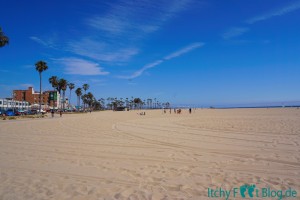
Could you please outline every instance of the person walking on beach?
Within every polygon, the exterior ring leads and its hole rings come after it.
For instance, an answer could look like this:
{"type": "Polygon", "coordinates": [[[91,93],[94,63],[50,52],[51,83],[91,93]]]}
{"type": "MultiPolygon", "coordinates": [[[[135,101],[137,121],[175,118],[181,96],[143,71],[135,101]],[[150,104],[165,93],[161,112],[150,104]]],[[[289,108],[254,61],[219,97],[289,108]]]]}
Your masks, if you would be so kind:
{"type": "Polygon", "coordinates": [[[60,110],[60,117],[62,117],[62,110],[60,110]]]}
{"type": "Polygon", "coordinates": [[[189,109],[189,113],[191,114],[192,113],[192,109],[190,107],[189,109]]]}
{"type": "Polygon", "coordinates": [[[54,110],[52,108],[51,115],[53,119],[54,116],[54,110]]]}

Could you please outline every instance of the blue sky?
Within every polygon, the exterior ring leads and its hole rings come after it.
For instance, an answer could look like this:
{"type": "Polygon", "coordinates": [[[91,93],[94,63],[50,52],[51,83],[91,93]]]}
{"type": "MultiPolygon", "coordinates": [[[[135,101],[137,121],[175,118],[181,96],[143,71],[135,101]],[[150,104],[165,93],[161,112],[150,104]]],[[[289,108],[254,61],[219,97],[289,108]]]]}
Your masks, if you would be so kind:
{"type": "Polygon", "coordinates": [[[97,98],[118,97],[130,97],[155,98],[175,104],[221,105],[248,104],[270,102],[300,101],[300,25],[300,0],[230,0],[226,1],[208,0],[135,0],[91,0],[87,1],[79,0],[70,1],[62,0],[43,1],[31,0],[25,1],[11,0],[5,2],[0,14],[0,25],[5,33],[10,39],[10,44],[0,49],[0,97],[10,96],[12,89],[25,89],[31,85],[39,91],[39,77],[33,65],[39,60],[45,60],[50,68],[43,75],[43,89],[51,89],[48,79],[52,74],[66,79],[79,87],[86,83],[90,84],[90,90],[97,98]]]}

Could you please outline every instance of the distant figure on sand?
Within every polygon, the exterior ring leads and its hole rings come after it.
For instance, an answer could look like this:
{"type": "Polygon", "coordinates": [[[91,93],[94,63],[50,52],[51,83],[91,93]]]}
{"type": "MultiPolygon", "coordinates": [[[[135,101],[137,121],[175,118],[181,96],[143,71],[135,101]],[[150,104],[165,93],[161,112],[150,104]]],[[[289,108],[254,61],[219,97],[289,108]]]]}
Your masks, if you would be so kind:
{"type": "Polygon", "coordinates": [[[171,107],[169,111],[170,113],[171,115],[171,107]]]}
{"type": "Polygon", "coordinates": [[[192,109],[190,107],[189,109],[189,113],[191,114],[192,113],[192,109]]]}
{"type": "Polygon", "coordinates": [[[54,110],[52,108],[51,115],[53,119],[54,116],[54,110]]]}
{"type": "Polygon", "coordinates": [[[142,115],[146,115],[146,113],[145,112],[141,112],[136,114],[142,115]]]}
{"type": "Polygon", "coordinates": [[[62,117],[62,110],[60,110],[60,117],[62,117]]]}

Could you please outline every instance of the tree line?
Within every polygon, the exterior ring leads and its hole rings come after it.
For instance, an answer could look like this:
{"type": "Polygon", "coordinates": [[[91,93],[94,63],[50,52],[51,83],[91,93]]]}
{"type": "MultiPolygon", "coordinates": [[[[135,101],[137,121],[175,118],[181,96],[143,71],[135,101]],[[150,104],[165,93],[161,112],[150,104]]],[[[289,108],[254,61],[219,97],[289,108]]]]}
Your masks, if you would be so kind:
{"type": "MultiPolygon", "coordinates": [[[[83,103],[83,110],[89,109],[100,110],[108,109],[115,110],[118,108],[139,109],[145,108],[149,109],[166,108],[170,108],[170,102],[163,103],[157,100],[156,98],[152,99],[151,98],[143,100],[141,98],[137,98],[131,97],[131,99],[127,98],[108,97],[107,99],[101,98],[97,100],[94,95],[90,92],[87,93],[87,90],[89,90],[89,84],[83,84],[82,87],[78,87],[75,91],[77,98],[77,108],[80,108],[81,105],[80,102],[81,99],[83,103]]],[[[66,91],[69,87],[69,102],[71,101],[71,97],[72,91],[75,87],[75,84],[69,82],[63,78],[59,78],[56,76],[50,76],[49,81],[54,91],[57,91],[62,97],[62,105],[61,109],[65,110],[65,101],[66,103],[65,96],[66,91]]],[[[39,73],[40,81],[40,105],[41,107],[42,76],[42,72],[48,69],[47,63],[43,61],[38,61],[35,65],[36,69],[39,73]]]]}

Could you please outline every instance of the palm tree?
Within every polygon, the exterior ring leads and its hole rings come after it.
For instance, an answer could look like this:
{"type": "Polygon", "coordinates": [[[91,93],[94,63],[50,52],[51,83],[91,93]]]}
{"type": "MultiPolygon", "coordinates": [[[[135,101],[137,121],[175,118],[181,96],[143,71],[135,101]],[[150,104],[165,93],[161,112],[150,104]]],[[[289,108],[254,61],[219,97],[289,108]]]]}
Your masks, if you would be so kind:
{"type": "Polygon", "coordinates": [[[85,92],[86,95],[86,91],[89,89],[89,85],[87,84],[83,84],[83,86],[82,87],[85,92]]]}
{"type": "MultiPolygon", "coordinates": [[[[83,94],[81,97],[82,101],[84,105],[87,103],[87,97],[88,99],[87,94],[83,94]]],[[[84,109],[84,111],[85,111],[85,110],[84,109]]]]}
{"type": "MultiPolygon", "coordinates": [[[[49,79],[49,83],[52,85],[53,89],[53,90],[55,93],[58,86],[58,77],[56,76],[51,76],[49,79]]],[[[55,101],[53,98],[53,110],[54,108],[54,101],[55,101]]]]}
{"type": "Polygon", "coordinates": [[[85,95],[87,95],[87,98],[88,102],[87,102],[89,106],[90,110],[92,108],[90,108],[92,104],[94,99],[94,95],[90,92],[89,92],[85,95]]]}
{"type": "Polygon", "coordinates": [[[105,99],[103,98],[101,98],[97,101],[100,103],[100,107],[101,109],[105,109],[105,99]]]}
{"type": "Polygon", "coordinates": [[[114,99],[115,98],[109,97],[107,99],[108,102],[107,105],[112,111],[113,108],[112,103],[114,99]]]}
{"type": "Polygon", "coordinates": [[[77,88],[75,91],[76,94],[78,99],[77,98],[78,109],[80,105],[80,98],[82,94],[82,88],[77,88]]]}
{"type": "Polygon", "coordinates": [[[87,92],[89,93],[82,95],[82,97],[81,97],[85,105],[86,103],[89,107],[90,108],[94,100],[94,97],[92,93],[91,92],[87,92]]]}
{"type": "Polygon", "coordinates": [[[0,29],[0,47],[2,47],[8,44],[9,43],[9,39],[4,33],[2,30],[1,26],[0,29]]]}
{"type": "Polygon", "coordinates": [[[133,103],[134,101],[135,107],[139,107],[137,108],[141,109],[141,106],[143,102],[140,98],[134,98],[133,103]]]}
{"type": "Polygon", "coordinates": [[[64,111],[65,108],[65,92],[67,88],[67,83],[68,85],[67,81],[68,80],[66,80],[62,78],[63,79],[59,79],[58,84],[60,92],[62,89],[63,93],[63,102],[62,107],[64,111]]]}
{"type": "MultiPolygon", "coordinates": [[[[89,89],[89,85],[87,84],[83,84],[83,86],[82,87],[85,92],[84,94],[86,94],[86,91],[89,89]]],[[[84,111],[85,109],[85,101],[84,103],[84,111]]]]}
{"type": "MultiPolygon", "coordinates": [[[[70,105],[71,101],[71,91],[75,88],[75,84],[73,83],[69,83],[68,86],[69,86],[70,94],[69,101],[69,105],[70,105]]],[[[69,107],[70,107],[70,106],[69,106],[69,107]]]]}
{"type": "Polygon", "coordinates": [[[42,94],[42,72],[48,69],[47,63],[43,61],[39,61],[34,65],[36,66],[36,70],[39,72],[40,82],[40,88],[39,103],[39,112],[41,112],[41,108],[42,96],[41,98],[42,94]]]}

